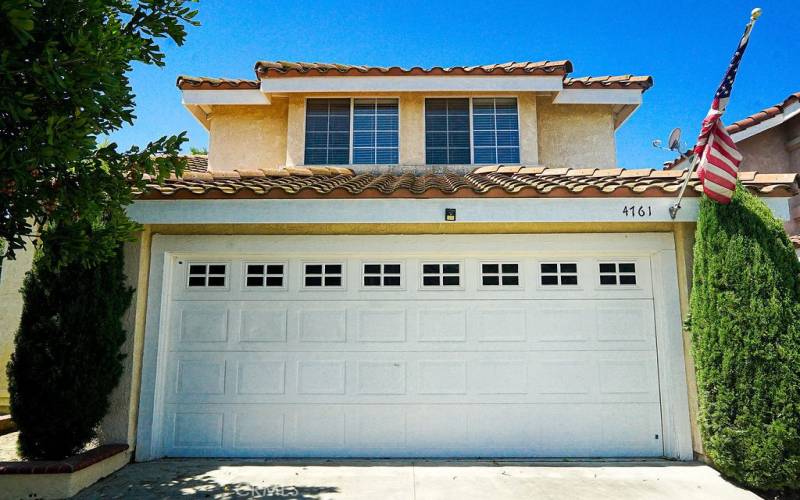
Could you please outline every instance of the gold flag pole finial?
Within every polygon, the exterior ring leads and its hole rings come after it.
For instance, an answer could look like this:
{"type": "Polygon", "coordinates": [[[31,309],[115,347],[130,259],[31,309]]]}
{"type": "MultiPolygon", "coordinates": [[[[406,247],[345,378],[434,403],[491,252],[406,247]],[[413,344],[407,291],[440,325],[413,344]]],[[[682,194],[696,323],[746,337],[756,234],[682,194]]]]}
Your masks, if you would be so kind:
{"type": "Polygon", "coordinates": [[[762,9],[757,7],[751,11],[751,20],[755,21],[756,20],[760,17],[762,13],[762,9]]]}

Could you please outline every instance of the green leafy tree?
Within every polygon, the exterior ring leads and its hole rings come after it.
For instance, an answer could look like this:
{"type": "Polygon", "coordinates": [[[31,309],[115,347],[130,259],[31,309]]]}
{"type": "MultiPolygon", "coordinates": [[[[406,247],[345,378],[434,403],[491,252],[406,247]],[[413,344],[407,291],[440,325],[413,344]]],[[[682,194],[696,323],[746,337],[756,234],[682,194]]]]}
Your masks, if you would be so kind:
{"type": "Polygon", "coordinates": [[[205,148],[195,147],[190,147],[190,153],[193,155],[207,155],[209,151],[205,148]]]}
{"type": "Polygon", "coordinates": [[[776,220],[763,202],[739,186],[730,205],[720,205],[705,199],[701,202],[696,237],[689,328],[692,334],[700,401],[700,424],[705,452],[723,474],[757,489],[792,489],[800,487],[800,264],[780,221],[776,220]]]}
{"type": "Polygon", "coordinates": [[[79,220],[114,220],[115,224],[74,225],[60,246],[58,266],[74,258],[90,266],[112,255],[121,239],[127,238],[138,227],[125,216],[123,207],[131,203],[134,189],[143,187],[145,173],[161,179],[184,166],[177,156],[186,134],[159,138],[144,146],[121,151],[115,143],[99,144],[99,139],[134,121],[134,96],[127,74],[134,62],[164,67],[164,54],[158,42],[167,39],[183,45],[187,25],[195,25],[196,11],[187,7],[187,0],[0,0],[0,185],[0,238],[7,242],[5,253],[10,257],[24,246],[24,240],[50,225],[65,226],[79,220]]]}
{"type": "MultiPolygon", "coordinates": [[[[74,261],[54,269],[40,252],[23,285],[24,304],[20,326],[15,338],[15,349],[7,369],[12,416],[19,429],[18,447],[22,456],[28,459],[60,459],[79,452],[95,435],[95,429],[108,410],[110,393],[117,384],[123,370],[120,349],[126,338],[121,319],[131,301],[132,291],[125,283],[122,252],[117,250],[110,258],[90,266],[74,261]]],[[[57,225],[49,231],[56,236],[41,248],[45,253],[60,241],[68,240],[70,235],[58,236],[60,229],[57,225]]],[[[94,231],[90,224],[82,222],[82,231],[91,237],[94,231]]],[[[72,223],[69,232],[75,231],[72,223]]]]}

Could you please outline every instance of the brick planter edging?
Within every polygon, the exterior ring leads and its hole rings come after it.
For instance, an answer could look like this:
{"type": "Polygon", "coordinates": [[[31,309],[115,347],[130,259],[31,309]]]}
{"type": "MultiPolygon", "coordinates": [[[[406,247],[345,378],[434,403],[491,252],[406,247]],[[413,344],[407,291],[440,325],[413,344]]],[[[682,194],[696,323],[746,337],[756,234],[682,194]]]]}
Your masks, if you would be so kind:
{"type": "Polygon", "coordinates": [[[0,462],[0,475],[21,474],[49,474],[72,473],[86,468],[113,456],[126,451],[130,447],[126,444],[108,444],[67,458],[59,461],[32,461],[10,462],[0,462]]]}

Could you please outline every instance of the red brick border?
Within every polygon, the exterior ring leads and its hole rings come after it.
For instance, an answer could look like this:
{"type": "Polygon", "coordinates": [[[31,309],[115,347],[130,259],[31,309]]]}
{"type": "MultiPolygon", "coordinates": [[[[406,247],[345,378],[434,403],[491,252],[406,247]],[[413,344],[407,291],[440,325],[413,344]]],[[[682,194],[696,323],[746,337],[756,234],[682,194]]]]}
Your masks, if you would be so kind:
{"type": "Polygon", "coordinates": [[[104,445],[86,452],[78,454],[60,461],[32,461],[10,462],[0,462],[0,475],[19,474],[49,474],[72,473],[81,470],[125,451],[130,447],[126,444],[113,444],[109,445],[104,445]]]}

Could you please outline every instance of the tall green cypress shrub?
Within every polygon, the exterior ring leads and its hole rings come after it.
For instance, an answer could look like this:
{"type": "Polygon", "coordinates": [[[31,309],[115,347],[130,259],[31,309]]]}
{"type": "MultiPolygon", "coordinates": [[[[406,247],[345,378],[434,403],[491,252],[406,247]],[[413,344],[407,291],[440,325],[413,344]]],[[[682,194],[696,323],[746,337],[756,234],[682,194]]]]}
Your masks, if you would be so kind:
{"type": "Polygon", "coordinates": [[[689,327],[692,333],[700,402],[699,422],[706,454],[724,475],[757,489],[792,489],[800,487],[800,264],[780,222],[774,218],[763,202],[739,186],[731,204],[724,206],[705,199],[701,202],[694,252],[693,284],[689,327]]]}
{"type": "Polygon", "coordinates": [[[112,258],[86,268],[79,261],[55,268],[47,253],[57,244],[58,236],[51,234],[50,243],[45,243],[23,285],[24,304],[20,326],[15,338],[15,350],[7,368],[12,416],[20,431],[18,444],[20,454],[27,459],[60,459],[78,452],[95,437],[95,429],[108,410],[110,394],[119,381],[123,369],[120,349],[126,338],[121,319],[130,304],[133,291],[125,285],[121,248],[112,258]]]}

